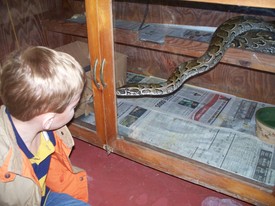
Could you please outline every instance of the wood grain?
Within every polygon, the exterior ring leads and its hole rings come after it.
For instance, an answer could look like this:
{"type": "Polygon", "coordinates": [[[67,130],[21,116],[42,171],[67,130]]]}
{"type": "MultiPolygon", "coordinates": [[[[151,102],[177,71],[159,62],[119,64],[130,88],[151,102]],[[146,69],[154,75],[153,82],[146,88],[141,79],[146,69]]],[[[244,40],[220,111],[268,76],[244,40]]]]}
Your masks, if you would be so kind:
{"type": "Polygon", "coordinates": [[[45,17],[43,16],[46,12],[50,10],[54,10],[60,8],[62,0],[50,0],[46,1],[40,0],[29,0],[25,1],[9,0],[1,0],[0,3],[1,16],[0,21],[1,26],[0,29],[0,48],[1,46],[0,55],[0,61],[2,61],[7,54],[19,47],[24,47],[30,45],[41,45],[48,46],[48,42],[44,32],[40,23],[40,20],[45,17]]]}

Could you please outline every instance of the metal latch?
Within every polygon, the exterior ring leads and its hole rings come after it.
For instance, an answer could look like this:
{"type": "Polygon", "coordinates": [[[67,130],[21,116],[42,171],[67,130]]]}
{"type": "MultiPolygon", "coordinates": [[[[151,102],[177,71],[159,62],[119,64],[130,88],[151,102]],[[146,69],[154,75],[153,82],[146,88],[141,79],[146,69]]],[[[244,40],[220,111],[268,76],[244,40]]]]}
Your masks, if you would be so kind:
{"type": "Polygon", "coordinates": [[[104,143],[103,148],[107,153],[108,155],[113,152],[113,148],[106,144],[105,145],[104,143]]]}

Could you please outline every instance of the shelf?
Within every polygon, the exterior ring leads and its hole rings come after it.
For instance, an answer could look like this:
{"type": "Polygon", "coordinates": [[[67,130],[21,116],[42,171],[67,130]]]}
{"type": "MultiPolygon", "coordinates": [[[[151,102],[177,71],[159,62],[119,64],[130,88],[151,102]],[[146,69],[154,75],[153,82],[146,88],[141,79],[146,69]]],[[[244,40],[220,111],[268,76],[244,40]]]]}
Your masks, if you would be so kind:
{"type": "MultiPolygon", "coordinates": [[[[115,42],[121,44],[127,45],[160,51],[193,57],[199,57],[207,50],[208,44],[196,41],[193,41],[176,38],[168,37],[165,40],[165,44],[160,44],[152,43],[141,41],[139,41],[137,32],[133,32],[126,30],[118,29],[114,29],[114,34],[115,42]]],[[[262,71],[270,72],[275,74],[275,67],[274,56],[261,53],[257,53],[245,50],[231,48],[226,51],[226,53],[220,62],[230,64],[262,71]]]]}
{"type": "MultiPolygon", "coordinates": [[[[166,44],[159,44],[140,41],[138,37],[138,33],[133,31],[118,29],[114,29],[114,38],[115,43],[138,47],[171,53],[193,57],[200,57],[206,50],[209,44],[196,41],[186,40],[177,38],[167,37],[165,43],[166,44]]],[[[261,53],[257,53],[245,50],[230,48],[220,62],[224,63],[253,69],[268,72],[275,73],[275,67],[274,56],[261,53]]],[[[46,30],[55,32],[83,37],[87,37],[87,32],[86,25],[77,23],[67,22],[60,20],[44,20],[43,25],[46,30]]]]}
{"type": "Polygon", "coordinates": [[[229,5],[246,6],[251,7],[268,8],[275,8],[275,1],[273,0],[260,0],[262,1],[256,0],[241,0],[243,1],[237,0],[184,0],[187,1],[197,2],[208,3],[224,4],[229,5]]]}
{"type": "Polygon", "coordinates": [[[87,29],[86,24],[81,24],[77,23],[69,22],[62,20],[48,20],[48,19],[42,21],[42,24],[45,29],[49,31],[55,32],[72,35],[76,36],[85,37],[87,38],[87,29]]]}

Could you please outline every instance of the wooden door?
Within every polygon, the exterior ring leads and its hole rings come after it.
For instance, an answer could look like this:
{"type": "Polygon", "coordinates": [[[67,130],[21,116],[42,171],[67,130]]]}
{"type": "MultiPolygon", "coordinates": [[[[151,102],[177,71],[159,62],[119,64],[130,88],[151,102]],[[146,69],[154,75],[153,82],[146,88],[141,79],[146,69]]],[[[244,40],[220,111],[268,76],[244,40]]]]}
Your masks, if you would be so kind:
{"type": "Polygon", "coordinates": [[[115,92],[114,85],[114,58],[113,39],[112,6],[111,0],[85,0],[87,27],[88,43],[90,54],[90,64],[93,75],[92,80],[92,86],[94,94],[94,106],[96,126],[94,132],[83,127],[83,129],[79,129],[79,125],[77,126],[71,125],[70,128],[75,135],[85,140],[93,143],[108,150],[108,139],[113,139],[117,136],[116,121],[115,92]]]}

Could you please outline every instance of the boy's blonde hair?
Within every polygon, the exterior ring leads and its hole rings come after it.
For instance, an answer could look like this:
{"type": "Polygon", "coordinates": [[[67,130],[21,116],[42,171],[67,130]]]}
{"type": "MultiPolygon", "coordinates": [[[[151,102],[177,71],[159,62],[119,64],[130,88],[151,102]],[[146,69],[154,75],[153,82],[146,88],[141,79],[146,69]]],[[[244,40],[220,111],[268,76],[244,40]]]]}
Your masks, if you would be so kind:
{"type": "Polygon", "coordinates": [[[1,98],[4,104],[8,109],[12,116],[22,121],[27,121],[37,116],[48,112],[61,113],[64,111],[73,98],[83,90],[84,84],[84,72],[81,66],[73,57],[68,54],[40,46],[29,47],[25,50],[16,52],[5,61],[1,69],[0,76],[0,90],[1,98]]]}

